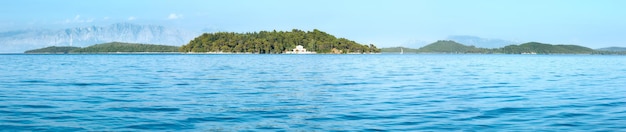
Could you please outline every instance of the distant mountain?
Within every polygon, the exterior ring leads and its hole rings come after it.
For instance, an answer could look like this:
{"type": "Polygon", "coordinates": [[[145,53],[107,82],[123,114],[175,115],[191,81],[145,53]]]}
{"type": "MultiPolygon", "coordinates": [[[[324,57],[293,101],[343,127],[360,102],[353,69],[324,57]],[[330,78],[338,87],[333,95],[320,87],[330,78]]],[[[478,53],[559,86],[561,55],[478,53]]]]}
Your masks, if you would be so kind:
{"type": "Polygon", "coordinates": [[[536,54],[590,54],[594,52],[594,50],[590,48],[576,45],[555,45],[547,44],[536,42],[530,42],[519,45],[511,45],[501,48],[502,52],[509,54],[523,54],[527,53],[536,54]]]}
{"type": "Polygon", "coordinates": [[[49,29],[37,29],[0,32],[0,53],[16,53],[25,51],[25,50],[50,46],[76,46],[83,47],[99,43],[112,42],[117,41],[135,43],[145,43],[171,45],[179,46],[187,43],[197,35],[197,34],[177,29],[167,28],[162,26],[148,25],[141,25],[126,23],[118,23],[106,26],[92,26],[53,30],[49,29]]]}
{"type": "Polygon", "coordinates": [[[424,53],[480,53],[487,52],[486,49],[477,48],[474,46],[469,46],[461,44],[451,40],[440,40],[438,41],[425,46],[418,49],[417,52],[424,53]]]}
{"type": "Polygon", "coordinates": [[[472,45],[476,47],[485,48],[501,48],[505,46],[514,44],[518,44],[518,43],[511,41],[499,39],[492,39],[484,38],[473,36],[459,35],[455,35],[457,36],[450,36],[446,38],[449,40],[450,40],[466,45],[472,45]]]}
{"type": "Polygon", "coordinates": [[[604,48],[597,49],[595,50],[601,51],[605,51],[620,52],[626,52],[626,47],[608,47],[604,48]]]}

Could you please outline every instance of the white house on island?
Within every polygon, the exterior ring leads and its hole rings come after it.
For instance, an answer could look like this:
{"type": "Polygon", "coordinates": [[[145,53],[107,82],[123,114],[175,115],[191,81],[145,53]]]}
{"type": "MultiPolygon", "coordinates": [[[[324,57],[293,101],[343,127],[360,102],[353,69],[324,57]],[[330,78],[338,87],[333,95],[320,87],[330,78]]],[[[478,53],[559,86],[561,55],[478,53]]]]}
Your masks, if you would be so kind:
{"type": "Polygon", "coordinates": [[[308,51],[304,48],[303,47],[302,45],[297,45],[296,48],[292,49],[292,51],[287,51],[286,54],[314,54],[317,52],[312,52],[308,51]]]}

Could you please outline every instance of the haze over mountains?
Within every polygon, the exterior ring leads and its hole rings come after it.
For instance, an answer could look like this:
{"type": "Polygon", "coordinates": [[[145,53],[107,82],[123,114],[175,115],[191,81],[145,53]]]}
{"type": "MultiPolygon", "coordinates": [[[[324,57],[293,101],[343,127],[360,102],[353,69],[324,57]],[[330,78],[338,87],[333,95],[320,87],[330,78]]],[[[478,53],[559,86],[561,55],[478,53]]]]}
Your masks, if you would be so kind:
{"type": "Polygon", "coordinates": [[[454,35],[452,36],[448,36],[446,40],[450,40],[467,45],[472,45],[477,47],[488,48],[500,48],[508,45],[519,44],[521,44],[519,42],[515,42],[507,40],[499,39],[481,38],[481,37],[465,35],[454,35]]]}
{"type": "Polygon", "coordinates": [[[150,25],[142,25],[126,23],[118,23],[105,26],[95,26],[81,27],[62,29],[35,29],[0,32],[0,53],[19,53],[27,50],[51,46],[75,46],[84,47],[99,43],[114,42],[144,43],[157,44],[180,46],[186,44],[200,33],[196,33],[162,26],[150,25]]]}
{"type": "MultiPolygon", "coordinates": [[[[516,44],[520,44],[524,42],[518,42],[501,39],[488,38],[484,38],[476,36],[466,35],[452,35],[445,38],[439,39],[440,40],[450,40],[467,45],[469,45],[484,48],[500,48],[509,45],[516,44]]],[[[416,49],[427,45],[431,43],[432,43],[432,41],[412,40],[411,41],[407,41],[407,42],[398,47],[414,48],[416,49]]]]}

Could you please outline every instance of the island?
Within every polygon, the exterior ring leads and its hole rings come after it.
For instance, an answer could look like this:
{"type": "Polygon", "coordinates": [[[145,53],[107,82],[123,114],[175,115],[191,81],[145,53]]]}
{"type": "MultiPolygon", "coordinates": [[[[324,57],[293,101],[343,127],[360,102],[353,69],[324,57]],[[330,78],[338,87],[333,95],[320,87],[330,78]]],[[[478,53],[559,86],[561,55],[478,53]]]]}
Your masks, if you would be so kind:
{"type": "Polygon", "coordinates": [[[594,52],[594,54],[612,55],[626,55],[626,47],[608,47],[604,48],[596,49],[594,52]]]}
{"type": "Polygon", "coordinates": [[[301,49],[305,49],[309,51],[308,53],[337,54],[361,54],[378,53],[381,51],[373,44],[366,45],[344,38],[339,38],[316,29],[312,31],[305,31],[294,29],[291,31],[266,31],[242,33],[227,32],[205,33],[192,40],[187,44],[179,48],[179,52],[190,53],[239,53],[262,54],[274,54],[297,53],[294,49],[297,50],[297,46],[302,46],[301,49]]]}
{"type": "Polygon", "coordinates": [[[65,54],[69,53],[73,50],[80,49],[80,47],[66,46],[49,46],[51,47],[47,47],[39,49],[29,50],[24,52],[24,53],[33,54],[65,54]]]}
{"type": "Polygon", "coordinates": [[[116,42],[112,42],[110,43],[98,44],[79,49],[73,50],[70,52],[75,53],[102,53],[123,52],[129,52],[133,53],[140,52],[178,52],[179,47],[175,46],[164,45],[146,44],[130,43],[116,42]]]}
{"type": "Polygon", "coordinates": [[[596,49],[598,51],[605,51],[620,52],[626,52],[626,47],[608,47],[604,48],[596,49]]]}
{"type": "Polygon", "coordinates": [[[433,43],[425,46],[418,49],[417,50],[418,53],[489,53],[491,52],[487,49],[481,48],[477,48],[473,46],[468,46],[449,40],[440,40],[438,41],[433,43]]]}
{"type": "Polygon", "coordinates": [[[516,45],[510,45],[499,49],[495,49],[493,50],[498,50],[500,52],[510,54],[591,54],[595,51],[593,49],[581,46],[575,45],[557,45],[547,44],[536,42],[529,42],[524,44],[516,45]]]}
{"type": "Polygon", "coordinates": [[[92,53],[165,53],[178,52],[179,47],[175,46],[164,45],[146,44],[133,43],[115,42],[111,42],[109,43],[97,44],[90,46],[82,48],[78,47],[64,46],[52,46],[39,49],[29,50],[24,53],[31,54],[69,54],[92,53]]]}
{"type": "MultiPolygon", "coordinates": [[[[469,45],[465,45],[449,40],[440,40],[417,49],[403,48],[404,52],[410,51],[414,51],[414,53],[430,54],[434,53],[439,54],[626,54],[626,51],[622,51],[621,47],[616,47],[604,48],[596,50],[590,48],[577,45],[553,44],[549,44],[537,42],[531,42],[525,43],[518,45],[509,45],[504,47],[498,48],[481,48],[469,45]]],[[[397,47],[393,47],[389,48],[382,48],[382,51],[393,52],[399,52],[397,47]]]]}

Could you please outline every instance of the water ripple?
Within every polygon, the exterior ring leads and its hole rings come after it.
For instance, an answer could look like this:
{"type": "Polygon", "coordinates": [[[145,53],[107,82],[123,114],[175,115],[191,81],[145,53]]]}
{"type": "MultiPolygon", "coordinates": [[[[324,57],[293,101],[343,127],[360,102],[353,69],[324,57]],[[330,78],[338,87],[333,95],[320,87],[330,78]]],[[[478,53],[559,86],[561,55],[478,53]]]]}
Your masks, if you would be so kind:
{"type": "Polygon", "coordinates": [[[180,109],[178,108],[167,108],[149,107],[119,107],[115,108],[109,108],[105,110],[111,111],[136,112],[171,112],[180,111],[180,109]]]}
{"type": "Polygon", "coordinates": [[[4,69],[0,81],[0,131],[581,131],[620,131],[626,129],[626,99],[625,70],[626,58],[610,56],[576,56],[560,55],[538,56],[498,55],[14,55],[9,57],[0,56],[0,69],[4,69]]]}

